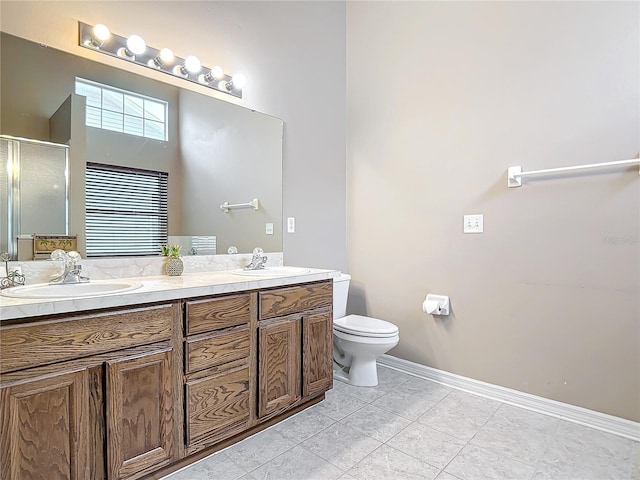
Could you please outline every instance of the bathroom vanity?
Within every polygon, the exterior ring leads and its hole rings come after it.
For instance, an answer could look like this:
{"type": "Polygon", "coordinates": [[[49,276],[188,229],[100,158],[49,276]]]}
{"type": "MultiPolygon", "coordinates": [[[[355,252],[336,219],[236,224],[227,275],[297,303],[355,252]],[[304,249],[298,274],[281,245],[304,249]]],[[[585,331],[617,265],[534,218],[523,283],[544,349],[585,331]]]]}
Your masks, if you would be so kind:
{"type": "Polygon", "coordinates": [[[157,478],[233,443],[323,399],[332,382],[332,287],[333,270],[309,270],[306,274],[281,277],[240,277],[227,272],[185,275],[181,277],[149,277],[138,279],[144,286],[122,294],[88,298],[44,300],[1,298],[2,318],[0,325],[0,449],[2,479],[122,479],[157,478]]]}

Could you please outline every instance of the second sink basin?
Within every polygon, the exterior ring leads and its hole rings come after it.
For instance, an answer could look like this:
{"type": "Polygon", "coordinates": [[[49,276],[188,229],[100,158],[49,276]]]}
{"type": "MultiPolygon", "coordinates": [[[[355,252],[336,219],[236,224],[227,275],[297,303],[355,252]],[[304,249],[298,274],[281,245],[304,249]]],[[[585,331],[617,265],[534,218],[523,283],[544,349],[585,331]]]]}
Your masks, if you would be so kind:
{"type": "Polygon", "coordinates": [[[295,267],[282,266],[280,267],[265,267],[264,269],[254,270],[233,270],[229,272],[236,275],[249,276],[284,276],[302,274],[310,272],[309,268],[295,267]]]}
{"type": "Polygon", "coordinates": [[[6,289],[0,292],[2,295],[17,298],[68,298],[77,297],[100,296],[122,293],[140,288],[142,284],[137,282],[121,281],[111,281],[105,282],[95,281],[95,282],[72,284],[63,284],[53,285],[45,283],[21,286],[6,289]]]}

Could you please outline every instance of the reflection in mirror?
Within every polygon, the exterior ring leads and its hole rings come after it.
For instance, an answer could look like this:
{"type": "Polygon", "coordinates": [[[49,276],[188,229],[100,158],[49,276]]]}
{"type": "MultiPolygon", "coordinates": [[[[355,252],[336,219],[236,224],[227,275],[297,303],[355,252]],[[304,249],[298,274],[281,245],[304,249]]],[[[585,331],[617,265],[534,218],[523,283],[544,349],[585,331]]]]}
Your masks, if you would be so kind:
{"type": "MultiPolygon", "coordinates": [[[[281,120],[189,90],[178,88],[158,81],[52,49],[3,33],[0,42],[1,134],[65,144],[69,144],[70,222],[69,234],[78,234],[78,249],[85,255],[85,194],[87,162],[166,172],[169,178],[168,193],[168,236],[193,238],[214,237],[216,253],[226,253],[230,246],[237,246],[239,253],[248,253],[259,245],[266,251],[282,251],[282,142],[283,124],[281,120]],[[110,102],[117,94],[104,94],[100,102],[108,121],[105,129],[86,125],[95,115],[96,99],[75,94],[77,78],[112,87],[114,92],[133,92],[141,98],[166,102],[166,141],[158,138],[157,128],[151,138],[118,132],[119,125],[149,122],[150,118],[129,119],[110,102]],[[249,202],[255,198],[259,199],[260,208],[223,211],[219,206],[226,202],[233,204],[249,202]]],[[[25,233],[45,234],[58,232],[30,231],[25,233]]],[[[186,246],[182,252],[200,251],[186,246]]]]}
{"type": "MultiPolygon", "coordinates": [[[[216,244],[216,236],[169,236],[168,244],[173,245],[177,244],[181,245],[183,250],[185,250],[184,254],[193,255],[213,255],[217,253],[216,244]]],[[[223,254],[227,252],[219,252],[223,254]]]]}
{"type": "Polygon", "coordinates": [[[33,257],[32,239],[31,235],[35,232],[57,235],[67,235],[69,226],[68,215],[68,147],[64,145],[0,136],[0,193],[2,200],[0,208],[0,251],[7,252],[12,259],[18,259],[18,239],[28,241],[22,242],[29,250],[29,255],[33,257]]]}

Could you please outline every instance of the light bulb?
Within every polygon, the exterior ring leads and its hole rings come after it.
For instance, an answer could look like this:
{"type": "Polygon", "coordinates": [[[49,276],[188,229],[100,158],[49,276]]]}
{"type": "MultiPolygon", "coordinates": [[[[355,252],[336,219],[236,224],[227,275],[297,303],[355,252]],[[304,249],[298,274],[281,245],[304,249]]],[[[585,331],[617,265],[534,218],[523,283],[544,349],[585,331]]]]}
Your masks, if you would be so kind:
{"type": "Polygon", "coordinates": [[[208,73],[204,74],[200,74],[198,77],[199,82],[204,84],[208,84],[220,79],[224,77],[224,73],[222,68],[218,66],[214,66],[208,73]]]}
{"type": "Polygon", "coordinates": [[[101,43],[102,43],[108,39],[109,39],[111,35],[109,29],[105,25],[101,24],[98,24],[93,27],[93,37],[101,43]]]}
{"type": "Polygon", "coordinates": [[[234,88],[241,89],[246,85],[247,81],[246,77],[241,73],[238,73],[232,76],[232,83],[234,88]]]}
{"type": "Polygon", "coordinates": [[[160,69],[166,65],[173,63],[175,58],[173,53],[171,49],[167,48],[162,48],[158,55],[147,62],[148,67],[156,68],[160,69]]]}
{"type": "Polygon", "coordinates": [[[97,24],[92,30],[91,38],[84,41],[83,44],[89,47],[99,48],[103,45],[105,41],[109,39],[111,35],[109,29],[105,25],[101,24],[97,24]]]}
{"type": "Polygon", "coordinates": [[[145,52],[146,48],[146,44],[143,38],[137,35],[132,35],[128,37],[126,44],[128,51],[135,55],[139,55],[145,52]]]}
{"type": "Polygon", "coordinates": [[[218,80],[224,77],[224,73],[223,69],[219,66],[216,65],[211,69],[210,74],[212,78],[218,80]]]}
{"type": "Polygon", "coordinates": [[[185,59],[184,66],[184,67],[189,73],[196,74],[201,70],[201,63],[199,59],[197,57],[193,56],[189,56],[185,59]]]}
{"type": "Polygon", "coordinates": [[[175,59],[174,54],[171,49],[167,48],[162,48],[164,49],[161,49],[158,56],[161,61],[166,64],[172,63],[175,59]]]}

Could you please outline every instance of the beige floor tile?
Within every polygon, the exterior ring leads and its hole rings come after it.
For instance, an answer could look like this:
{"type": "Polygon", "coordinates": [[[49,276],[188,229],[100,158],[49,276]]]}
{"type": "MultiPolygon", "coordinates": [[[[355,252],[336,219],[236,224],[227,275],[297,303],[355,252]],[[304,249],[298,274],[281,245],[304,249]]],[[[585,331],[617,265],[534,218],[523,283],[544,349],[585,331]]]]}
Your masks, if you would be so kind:
{"type": "Polygon", "coordinates": [[[501,404],[493,400],[459,391],[453,391],[418,418],[418,422],[429,426],[437,430],[463,440],[470,440],[491,417],[501,404]]]}
{"type": "Polygon", "coordinates": [[[296,443],[299,443],[309,438],[319,432],[335,423],[335,420],[322,414],[317,408],[309,408],[275,425],[273,428],[281,433],[286,437],[296,443]]]}
{"type": "Polygon", "coordinates": [[[411,423],[410,421],[393,413],[371,405],[368,405],[341,420],[341,423],[350,427],[381,442],[385,442],[391,438],[411,423]]]}
{"type": "Polygon", "coordinates": [[[409,455],[422,461],[441,469],[445,467],[458,453],[464,446],[466,442],[418,423],[414,422],[387,442],[388,445],[409,455]]]}
{"type": "Polygon", "coordinates": [[[246,471],[249,472],[293,447],[295,443],[273,428],[269,428],[242,441],[225,450],[231,460],[246,471]]]}
{"type": "Polygon", "coordinates": [[[463,480],[487,479],[496,480],[527,480],[531,478],[535,471],[534,467],[500,455],[474,445],[468,445],[446,466],[445,471],[463,480]]]}
{"type": "Polygon", "coordinates": [[[349,427],[340,423],[337,423],[299,444],[304,448],[324,459],[341,469],[346,471],[352,467],[361,460],[382,444],[380,442],[349,427]]]}
{"type": "Polygon", "coordinates": [[[348,471],[349,474],[359,480],[433,480],[438,474],[440,470],[434,467],[386,445],[382,445],[348,471]]]}
{"type": "Polygon", "coordinates": [[[321,458],[298,446],[273,459],[250,473],[250,476],[255,480],[335,480],[342,476],[344,472],[338,468],[321,458]]]}

